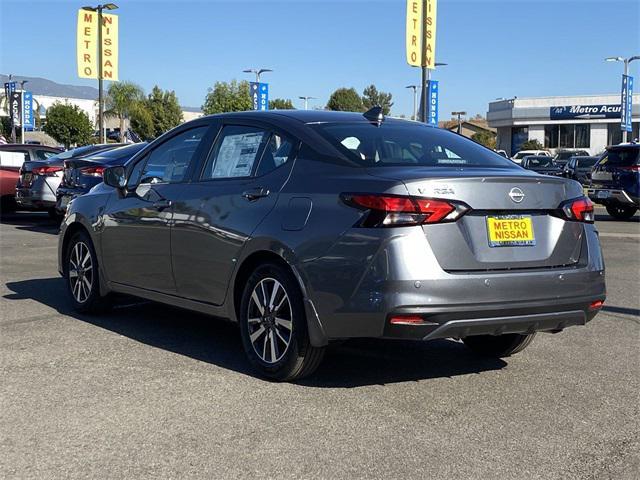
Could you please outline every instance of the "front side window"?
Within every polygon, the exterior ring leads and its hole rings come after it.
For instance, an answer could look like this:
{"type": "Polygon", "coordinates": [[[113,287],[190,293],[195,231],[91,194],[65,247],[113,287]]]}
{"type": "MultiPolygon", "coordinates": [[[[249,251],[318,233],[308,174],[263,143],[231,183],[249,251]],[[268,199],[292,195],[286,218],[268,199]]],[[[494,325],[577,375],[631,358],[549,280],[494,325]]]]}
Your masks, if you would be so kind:
{"type": "Polygon", "coordinates": [[[202,180],[249,177],[269,137],[269,133],[261,128],[242,126],[225,126],[220,135],[213,152],[206,164],[202,176],[202,180]]]}
{"type": "Polygon", "coordinates": [[[402,124],[390,123],[379,126],[368,122],[349,122],[347,123],[320,123],[312,126],[357,165],[367,167],[402,166],[451,167],[484,167],[518,169],[511,161],[472,141],[446,130],[408,123],[402,124]]]}
{"type": "Polygon", "coordinates": [[[200,143],[208,128],[204,126],[188,130],[175,136],[150,152],[146,157],[143,168],[139,168],[140,162],[136,165],[130,177],[130,184],[134,184],[141,183],[180,182],[184,180],[190,164],[200,143]]]}

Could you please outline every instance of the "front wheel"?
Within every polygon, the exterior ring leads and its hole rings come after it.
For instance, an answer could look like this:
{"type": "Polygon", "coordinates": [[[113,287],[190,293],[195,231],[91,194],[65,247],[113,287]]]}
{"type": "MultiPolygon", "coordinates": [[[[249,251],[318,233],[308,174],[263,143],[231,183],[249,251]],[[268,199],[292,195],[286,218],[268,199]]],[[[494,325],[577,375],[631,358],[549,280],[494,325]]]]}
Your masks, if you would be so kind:
{"type": "Polygon", "coordinates": [[[310,344],[302,295],[295,279],[284,267],[274,263],[267,263],[257,268],[249,278],[244,289],[241,302],[239,320],[243,347],[252,366],[262,375],[273,380],[284,381],[296,380],[309,375],[317,369],[324,355],[324,348],[315,347],[310,344]]]}
{"type": "Polygon", "coordinates": [[[606,209],[610,216],[617,219],[626,220],[631,218],[636,212],[639,208],[632,206],[627,206],[617,205],[607,205],[606,209]]]}
{"type": "Polygon", "coordinates": [[[70,296],[75,310],[82,313],[96,313],[106,310],[110,305],[110,300],[108,296],[100,296],[100,283],[97,258],[91,239],[87,233],[80,231],[73,235],[68,246],[65,257],[65,275],[67,282],[68,292],[70,296]]]}
{"type": "Polygon", "coordinates": [[[531,334],[506,334],[494,336],[490,335],[480,335],[467,337],[463,339],[464,344],[475,353],[482,355],[496,357],[507,357],[523,350],[531,343],[536,333],[531,334]]]}

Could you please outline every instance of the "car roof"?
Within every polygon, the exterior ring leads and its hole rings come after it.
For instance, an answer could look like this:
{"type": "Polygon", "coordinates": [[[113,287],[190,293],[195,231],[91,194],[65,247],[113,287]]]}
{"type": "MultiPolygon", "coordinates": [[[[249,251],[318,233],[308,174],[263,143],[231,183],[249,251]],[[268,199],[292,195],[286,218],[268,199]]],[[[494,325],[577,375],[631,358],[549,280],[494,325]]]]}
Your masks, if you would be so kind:
{"type": "Polygon", "coordinates": [[[54,152],[61,152],[61,149],[54,147],[44,145],[36,144],[26,144],[13,143],[9,144],[4,144],[0,145],[0,149],[5,150],[12,149],[16,149],[21,148],[19,149],[38,150],[46,150],[54,152]]]}
{"type": "MultiPolygon", "coordinates": [[[[278,121],[284,117],[290,119],[296,120],[304,124],[314,123],[353,122],[371,122],[364,117],[363,113],[355,112],[348,112],[324,110],[271,110],[269,111],[253,111],[235,112],[212,115],[208,117],[223,118],[244,118],[256,120],[278,121]]],[[[385,117],[384,122],[401,123],[408,123],[420,125],[426,125],[423,123],[389,117],[385,117]]]]}

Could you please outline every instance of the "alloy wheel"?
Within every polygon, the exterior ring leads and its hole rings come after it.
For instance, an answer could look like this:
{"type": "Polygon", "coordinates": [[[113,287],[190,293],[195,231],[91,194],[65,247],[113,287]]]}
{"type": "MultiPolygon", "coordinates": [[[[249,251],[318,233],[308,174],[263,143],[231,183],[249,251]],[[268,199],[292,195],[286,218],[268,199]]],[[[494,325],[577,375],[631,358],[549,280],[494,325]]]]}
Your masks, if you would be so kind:
{"type": "Polygon", "coordinates": [[[293,331],[292,314],[292,309],[289,297],[283,285],[278,281],[272,278],[263,278],[255,287],[250,297],[247,315],[249,338],[255,352],[262,361],[269,364],[274,364],[284,357],[291,343],[293,331]]]}
{"type": "Polygon", "coordinates": [[[69,266],[68,273],[71,292],[75,300],[79,303],[85,303],[91,294],[94,279],[93,264],[91,254],[87,245],[83,242],[79,241],[74,246],[69,257],[69,266]]]}

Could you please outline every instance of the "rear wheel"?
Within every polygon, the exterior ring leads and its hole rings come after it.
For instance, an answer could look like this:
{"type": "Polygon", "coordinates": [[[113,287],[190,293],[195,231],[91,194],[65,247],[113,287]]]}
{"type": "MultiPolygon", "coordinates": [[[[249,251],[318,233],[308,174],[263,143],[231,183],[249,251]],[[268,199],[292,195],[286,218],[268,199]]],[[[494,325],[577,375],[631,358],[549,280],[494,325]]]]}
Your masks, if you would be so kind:
{"type": "Polygon", "coordinates": [[[249,278],[243,292],[240,309],[240,329],[244,349],[252,366],[262,375],[271,379],[281,381],[292,381],[309,375],[317,369],[324,355],[324,348],[315,347],[310,344],[302,295],[295,279],[286,269],[276,263],[267,263],[257,268],[249,278]]]}
{"type": "Polygon", "coordinates": [[[68,246],[65,257],[65,274],[69,293],[75,310],[84,313],[96,313],[106,310],[110,305],[110,296],[100,296],[100,278],[99,278],[97,257],[90,238],[87,233],[80,231],[73,235],[68,246]]]}
{"type": "Polygon", "coordinates": [[[482,355],[496,357],[507,357],[521,351],[531,343],[536,333],[523,335],[521,334],[506,334],[494,336],[488,335],[471,336],[463,339],[464,344],[475,353],[482,355]]]}
{"type": "Polygon", "coordinates": [[[606,209],[610,216],[615,217],[613,218],[625,220],[632,218],[638,209],[639,208],[632,206],[624,206],[615,204],[613,205],[607,205],[606,209]]]}

